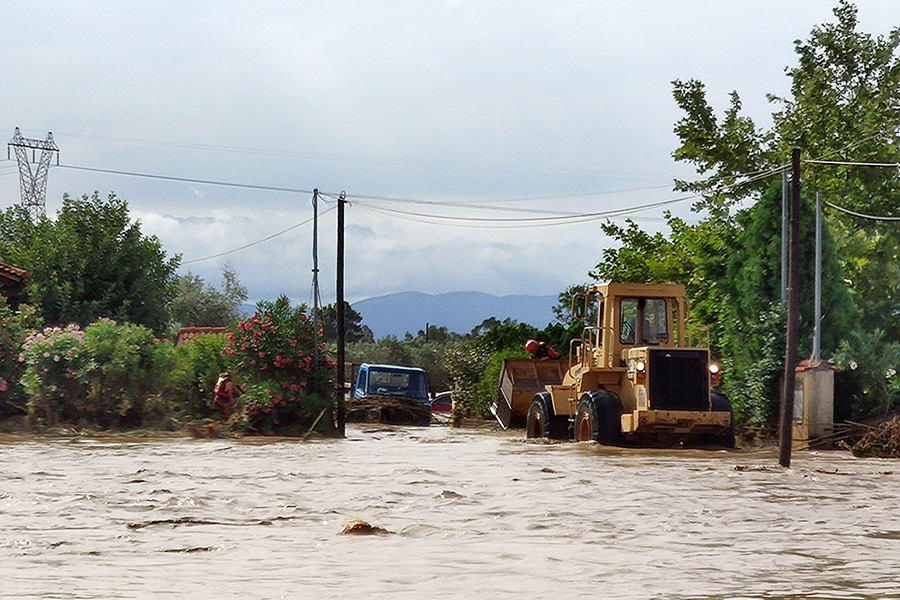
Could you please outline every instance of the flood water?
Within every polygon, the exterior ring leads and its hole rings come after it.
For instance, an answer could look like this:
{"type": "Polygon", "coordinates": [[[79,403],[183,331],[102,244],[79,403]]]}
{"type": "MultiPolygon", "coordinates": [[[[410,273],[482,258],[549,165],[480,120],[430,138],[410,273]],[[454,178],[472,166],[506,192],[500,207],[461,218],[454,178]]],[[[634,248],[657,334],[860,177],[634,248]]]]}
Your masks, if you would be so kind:
{"type": "Polygon", "coordinates": [[[900,598],[900,462],[852,458],[848,453],[795,452],[790,470],[770,469],[778,463],[775,451],[617,450],[592,444],[526,443],[521,434],[440,427],[420,428],[349,426],[345,440],[42,440],[7,438],[0,442],[0,597],[26,598],[446,598],[900,598]],[[350,519],[363,519],[390,532],[371,536],[338,535],[350,519]]]}

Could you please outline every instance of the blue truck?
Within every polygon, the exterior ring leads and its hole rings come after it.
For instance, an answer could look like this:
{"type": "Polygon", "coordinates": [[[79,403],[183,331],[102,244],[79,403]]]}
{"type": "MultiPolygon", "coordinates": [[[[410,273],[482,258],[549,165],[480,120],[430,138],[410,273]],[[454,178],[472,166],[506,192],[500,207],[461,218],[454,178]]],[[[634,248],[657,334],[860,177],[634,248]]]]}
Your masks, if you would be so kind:
{"type": "Polygon", "coordinates": [[[408,424],[429,425],[431,418],[431,406],[427,375],[423,369],[403,366],[362,363],[359,368],[351,399],[347,403],[347,422],[378,422],[398,424],[408,424]]]}

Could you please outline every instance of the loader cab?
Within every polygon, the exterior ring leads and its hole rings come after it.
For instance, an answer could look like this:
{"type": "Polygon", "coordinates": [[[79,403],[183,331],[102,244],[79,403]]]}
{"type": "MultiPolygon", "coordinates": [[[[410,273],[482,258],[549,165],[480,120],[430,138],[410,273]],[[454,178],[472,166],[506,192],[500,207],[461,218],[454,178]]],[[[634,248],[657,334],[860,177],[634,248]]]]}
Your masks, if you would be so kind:
{"type": "Polygon", "coordinates": [[[585,323],[584,334],[580,340],[574,340],[570,353],[575,362],[589,363],[594,367],[610,367],[622,366],[626,361],[623,353],[632,348],[660,346],[665,347],[683,347],[685,343],[685,321],[687,314],[687,302],[682,285],[610,283],[590,286],[585,292],[573,298],[572,315],[585,323]]]}
{"type": "Polygon", "coordinates": [[[619,343],[626,345],[666,345],[670,339],[669,324],[669,306],[666,298],[649,298],[642,296],[638,297],[627,297],[619,299],[619,343]]]}

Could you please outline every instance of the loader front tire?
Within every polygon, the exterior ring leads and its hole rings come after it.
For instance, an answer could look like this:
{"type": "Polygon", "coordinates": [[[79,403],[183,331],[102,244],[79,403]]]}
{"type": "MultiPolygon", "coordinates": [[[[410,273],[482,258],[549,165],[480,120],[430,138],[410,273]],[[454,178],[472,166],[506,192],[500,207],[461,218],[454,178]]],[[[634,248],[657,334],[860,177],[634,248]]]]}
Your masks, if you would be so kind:
{"type": "Polygon", "coordinates": [[[604,445],[618,445],[622,443],[621,421],[621,403],[616,397],[608,392],[598,391],[585,393],[578,404],[575,421],[575,441],[595,441],[604,445]]]}
{"type": "Polygon", "coordinates": [[[566,417],[554,415],[552,400],[549,393],[545,392],[534,396],[528,411],[526,423],[526,438],[564,439],[568,436],[568,422],[566,417]]]}

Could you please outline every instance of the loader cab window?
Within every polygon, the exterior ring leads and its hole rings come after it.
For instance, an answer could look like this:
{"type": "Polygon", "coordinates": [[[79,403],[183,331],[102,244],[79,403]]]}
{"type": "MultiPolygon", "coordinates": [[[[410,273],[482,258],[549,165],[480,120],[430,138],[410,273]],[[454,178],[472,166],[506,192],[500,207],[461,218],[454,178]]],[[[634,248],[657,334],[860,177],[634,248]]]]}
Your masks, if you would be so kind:
{"type": "Polygon", "coordinates": [[[666,300],[661,298],[622,298],[620,305],[620,343],[627,344],[645,344],[652,345],[668,343],[669,336],[667,318],[667,309],[666,300]],[[636,343],[636,335],[640,338],[636,343]]]}

